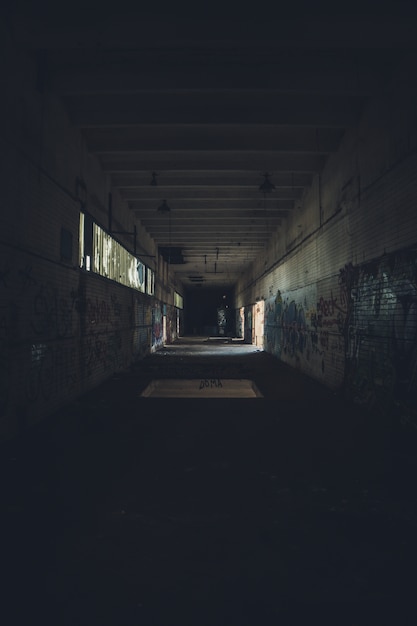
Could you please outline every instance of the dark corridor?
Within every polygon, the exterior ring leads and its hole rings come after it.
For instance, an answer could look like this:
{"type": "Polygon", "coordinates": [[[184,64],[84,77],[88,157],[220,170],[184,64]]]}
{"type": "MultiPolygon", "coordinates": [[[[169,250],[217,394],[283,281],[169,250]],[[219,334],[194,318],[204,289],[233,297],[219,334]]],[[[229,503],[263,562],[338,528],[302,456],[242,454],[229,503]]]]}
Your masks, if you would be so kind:
{"type": "Polygon", "coordinates": [[[187,290],[185,294],[185,300],[186,304],[184,312],[185,316],[185,334],[198,336],[219,334],[219,327],[218,310],[222,309],[230,312],[227,318],[227,327],[225,330],[226,334],[234,334],[235,326],[232,309],[233,295],[233,290],[227,289],[206,289],[203,288],[187,290]]]}
{"type": "Polygon", "coordinates": [[[359,625],[416,623],[415,597],[417,544],[415,467],[410,442],[390,425],[345,404],[342,399],[263,352],[242,343],[195,337],[181,340],[148,357],[127,372],[119,374],[2,449],[3,514],[3,600],[3,625],[106,626],[255,626],[291,624],[359,625]],[[249,379],[255,382],[264,397],[235,399],[142,398],[141,391],[153,379],[181,378],[203,380],[249,379]]]}

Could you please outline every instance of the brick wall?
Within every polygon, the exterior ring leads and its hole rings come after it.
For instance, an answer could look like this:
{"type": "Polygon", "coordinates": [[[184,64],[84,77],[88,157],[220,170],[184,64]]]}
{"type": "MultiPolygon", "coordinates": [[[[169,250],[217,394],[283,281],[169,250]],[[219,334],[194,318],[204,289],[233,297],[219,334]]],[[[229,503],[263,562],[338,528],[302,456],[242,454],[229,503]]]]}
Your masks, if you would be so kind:
{"type": "MultiPolygon", "coordinates": [[[[161,345],[162,314],[166,311],[167,340],[175,339],[177,326],[169,272],[162,262],[148,260],[158,256],[154,244],[117,193],[113,193],[108,179],[101,170],[98,161],[89,155],[78,131],[71,126],[59,102],[53,94],[38,92],[36,86],[36,68],[32,60],[15,50],[5,34],[4,42],[8,52],[6,96],[0,103],[2,126],[0,151],[0,439],[7,439],[32,426],[58,408],[144,356],[161,345]],[[109,227],[108,194],[112,193],[113,230],[132,231],[136,225],[138,251],[156,272],[157,293],[153,297],[79,268],[79,219],[81,202],[95,221],[105,229],[109,227]],[[85,185],[85,195],[81,199],[77,183],[81,179],[85,185]]],[[[131,235],[120,235],[119,241],[132,253],[133,243],[131,235]]]]}
{"type": "MultiPolygon", "coordinates": [[[[162,344],[162,318],[164,305],[158,300],[78,267],[79,204],[66,191],[32,166],[20,155],[15,161],[19,171],[18,183],[12,178],[9,182],[7,198],[14,198],[9,205],[4,198],[1,204],[0,281],[0,438],[12,437],[21,429],[29,427],[65,403],[98,384],[115,372],[124,369],[162,344]],[[21,232],[13,216],[14,209],[24,217],[21,232]],[[62,227],[67,233],[63,248],[67,256],[62,257],[62,227]]],[[[167,308],[167,341],[175,340],[177,310],[171,304],[167,308]]]]}
{"type": "Polygon", "coordinates": [[[265,299],[265,350],[331,388],[342,392],[348,400],[417,427],[417,279],[416,264],[417,242],[417,167],[416,94],[408,91],[402,75],[401,84],[368,103],[357,126],[346,133],[338,153],[332,155],[299,206],[295,206],[267,248],[237,285],[236,309],[250,306],[260,294],[265,299]]]}

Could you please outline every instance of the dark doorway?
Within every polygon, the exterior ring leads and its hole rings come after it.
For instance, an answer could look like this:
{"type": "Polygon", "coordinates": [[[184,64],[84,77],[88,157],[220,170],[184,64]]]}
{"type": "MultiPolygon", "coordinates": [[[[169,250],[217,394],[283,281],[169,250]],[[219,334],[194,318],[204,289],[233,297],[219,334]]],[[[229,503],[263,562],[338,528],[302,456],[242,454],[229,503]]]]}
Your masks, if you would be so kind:
{"type": "Polygon", "coordinates": [[[235,331],[234,326],[234,318],[232,305],[233,299],[233,294],[232,290],[217,289],[203,289],[199,288],[190,290],[185,292],[184,305],[185,331],[186,335],[205,335],[216,336],[220,334],[227,336],[233,335],[235,331]]]}

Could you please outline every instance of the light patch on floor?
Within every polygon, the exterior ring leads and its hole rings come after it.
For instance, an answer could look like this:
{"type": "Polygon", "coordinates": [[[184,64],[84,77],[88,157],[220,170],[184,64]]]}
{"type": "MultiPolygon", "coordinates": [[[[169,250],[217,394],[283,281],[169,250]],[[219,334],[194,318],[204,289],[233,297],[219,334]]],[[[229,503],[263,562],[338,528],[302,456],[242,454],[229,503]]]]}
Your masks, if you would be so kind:
{"type": "Polygon", "coordinates": [[[204,398],[210,397],[215,398],[236,398],[263,397],[253,381],[246,379],[225,379],[216,378],[212,379],[160,379],[152,380],[141,394],[142,397],[162,397],[195,398],[199,397],[204,398]]]}

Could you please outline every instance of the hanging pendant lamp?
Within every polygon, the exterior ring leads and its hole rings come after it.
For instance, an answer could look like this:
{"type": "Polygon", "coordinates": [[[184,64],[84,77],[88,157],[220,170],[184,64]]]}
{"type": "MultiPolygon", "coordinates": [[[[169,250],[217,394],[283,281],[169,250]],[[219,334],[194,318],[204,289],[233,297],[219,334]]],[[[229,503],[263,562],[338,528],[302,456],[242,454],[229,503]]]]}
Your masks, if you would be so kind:
{"type": "Polygon", "coordinates": [[[263,175],[265,179],[261,185],[259,187],[259,191],[260,191],[264,193],[269,193],[275,189],[275,185],[269,180],[270,174],[266,171],[263,175]]]}

